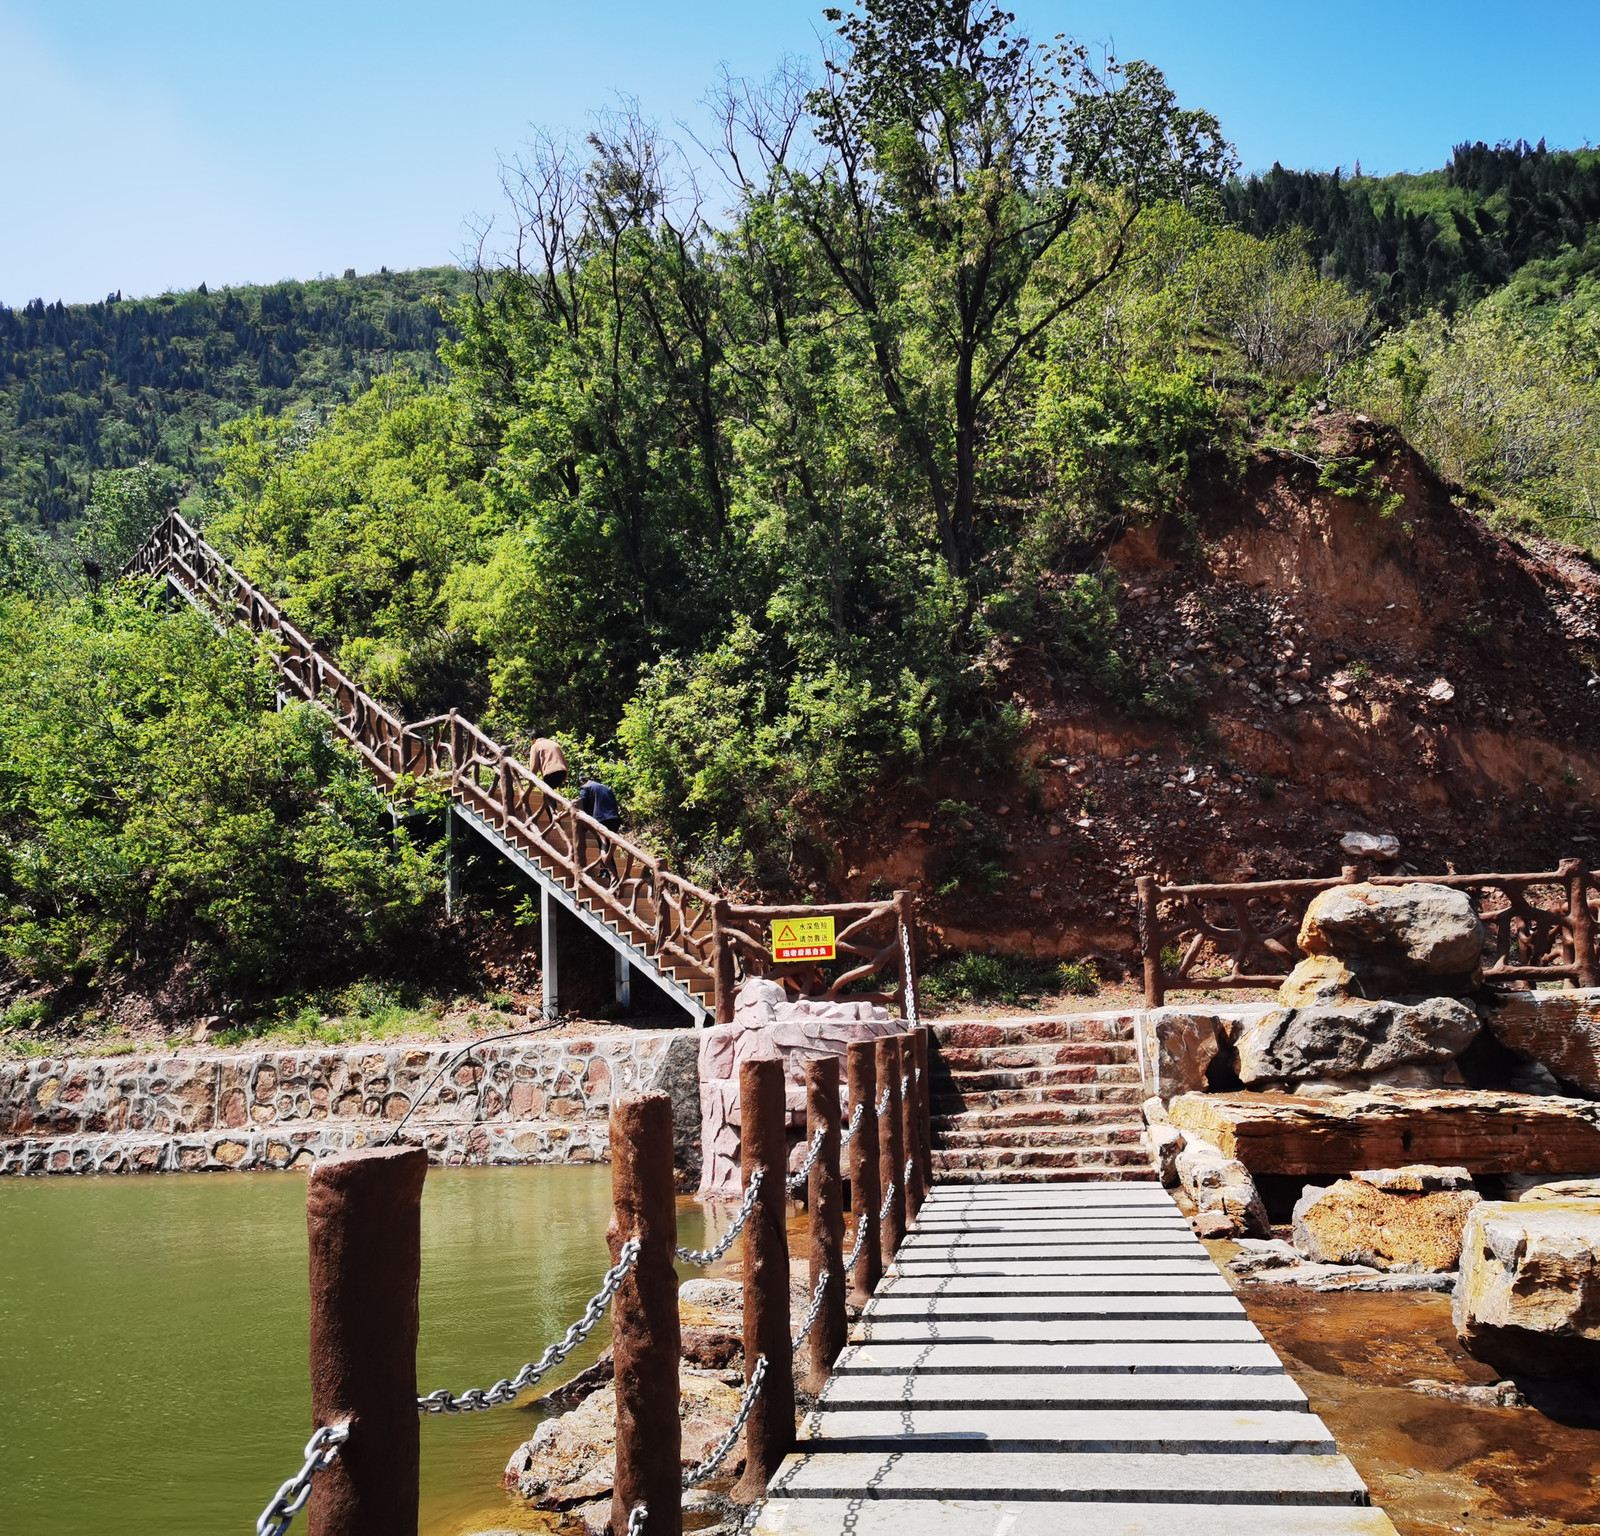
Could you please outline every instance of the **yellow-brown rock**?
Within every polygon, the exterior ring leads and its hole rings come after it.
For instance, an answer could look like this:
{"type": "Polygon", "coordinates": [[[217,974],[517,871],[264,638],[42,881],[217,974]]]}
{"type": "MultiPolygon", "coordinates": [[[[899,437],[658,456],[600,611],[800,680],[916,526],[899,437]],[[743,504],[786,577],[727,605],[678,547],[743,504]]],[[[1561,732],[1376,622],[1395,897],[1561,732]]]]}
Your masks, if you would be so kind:
{"type": "Polygon", "coordinates": [[[1512,1375],[1569,1376],[1592,1380],[1600,1367],[1600,1202],[1593,1201],[1485,1202],[1469,1218],[1464,1239],[1461,1271],[1453,1298],[1453,1316],[1458,1335],[1470,1352],[1512,1375]]]}
{"type": "Polygon", "coordinates": [[[1475,1191],[1446,1189],[1417,1192],[1396,1188],[1383,1188],[1350,1178],[1322,1190],[1311,1186],[1294,1209],[1293,1245],[1310,1260],[1321,1263],[1366,1265],[1377,1269],[1410,1272],[1443,1272],[1456,1269],[1460,1261],[1463,1231],[1469,1215],[1482,1198],[1475,1191]]]}
{"type": "Polygon", "coordinates": [[[1278,990],[1277,999],[1284,1008],[1303,1008],[1317,1003],[1338,1001],[1350,996],[1356,981],[1354,973],[1336,956],[1329,954],[1313,954],[1305,957],[1295,966],[1278,990]]]}

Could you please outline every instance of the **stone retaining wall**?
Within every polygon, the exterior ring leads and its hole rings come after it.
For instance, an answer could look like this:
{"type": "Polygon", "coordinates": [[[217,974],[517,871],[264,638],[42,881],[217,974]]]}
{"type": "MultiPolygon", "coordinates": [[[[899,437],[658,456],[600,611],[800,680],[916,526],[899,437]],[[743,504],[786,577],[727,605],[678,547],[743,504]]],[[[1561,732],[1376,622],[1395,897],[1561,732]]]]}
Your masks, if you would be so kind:
{"type": "MultiPolygon", "coordinates": [[[[461,1045],[415,1044],[0,1061],[0,1174],[279,1168],[382,1140],[461,1045]]],[[[675,1037],[670,1031],[578,1039],[504,1041],[476,1048],[423,1097],[405,1132],[440,1162],[480,1164],[590,1162],[606,1157],[609,1115],[614,1095],[656,1085],[675,1037]]]]}

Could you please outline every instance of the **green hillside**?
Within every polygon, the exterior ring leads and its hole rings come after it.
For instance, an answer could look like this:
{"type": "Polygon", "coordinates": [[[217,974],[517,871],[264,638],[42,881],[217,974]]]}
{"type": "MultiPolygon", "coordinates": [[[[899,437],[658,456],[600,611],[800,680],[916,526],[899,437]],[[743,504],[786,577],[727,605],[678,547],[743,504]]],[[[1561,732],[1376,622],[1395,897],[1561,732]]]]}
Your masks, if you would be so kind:
{"type": "Polygon", "coordinates": [[[362,392],[376,376],[401,366],[425,377],[438,372],[436,350],[446,328],[439,300],[459,292],[463,274],[453,268],[439,268],[249,287],[169,293],[150,299],[67,305],[35,300],[16,310],[0,305],[0,514],[48,527],[74,521],[82,510],[95,472],[152,460],[189,473],[198,468],[200,440],[218,423],[260,407],[272,412],[334,406],[362,392]]]}

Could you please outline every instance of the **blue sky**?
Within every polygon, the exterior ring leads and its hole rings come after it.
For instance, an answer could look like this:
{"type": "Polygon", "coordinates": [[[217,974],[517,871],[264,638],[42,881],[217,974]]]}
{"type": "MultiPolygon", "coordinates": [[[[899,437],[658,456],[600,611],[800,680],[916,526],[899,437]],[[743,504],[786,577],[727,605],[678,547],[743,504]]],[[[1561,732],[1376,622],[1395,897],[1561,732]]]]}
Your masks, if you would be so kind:
{"type": "MultiPolygon", "coordinates": [[[[588,113],[627,92],[662,124],[698,121],[698,103],[723,62],[738,74],[764,75],[783,53],[816,57],[822,0],[607,0],[597,5],[498,0],[442,5],[409,0],[284,0],[267,5],[168,0],[0,0],[0,301],[17,304],[35,296],[75,300],[331,272],[440,263],[462,253],[468,218],[497,210],[497,156],[515,151],[532,124],[582,130],[588,113]]],[[[1556,0],[1529,11],[1475,0],[1349,0],[1333,5],[1197,0],[1010,0],[1024,28],[1039,37],[1065,32],[1162,65],[1185,103],[1215,111],[1247,167],[1361,165],[1372,172],[1435,167],[1460,138],[1547,137],[1554,146],[1600,140],[1594,61],[1600,54],[1600,2],[1556,0]]]]}

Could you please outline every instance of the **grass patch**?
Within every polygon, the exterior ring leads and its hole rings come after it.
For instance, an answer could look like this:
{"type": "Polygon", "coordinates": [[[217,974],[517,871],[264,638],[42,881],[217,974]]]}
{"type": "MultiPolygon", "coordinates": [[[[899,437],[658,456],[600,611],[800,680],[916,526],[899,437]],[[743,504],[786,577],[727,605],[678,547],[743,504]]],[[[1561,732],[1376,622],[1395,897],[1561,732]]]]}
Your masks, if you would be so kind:
{"type": "Polygon", "coordinates": [[[929,969],[921,979],[921,991],[929,1001],[941,1006],[960,1004],[1031,1006],[1048,997],[1068,993],[1087,997],[1097,994],[1101,981],[1092,961],[1061,962],[977,952],[970,952],[946,958],[929,969]]]}

